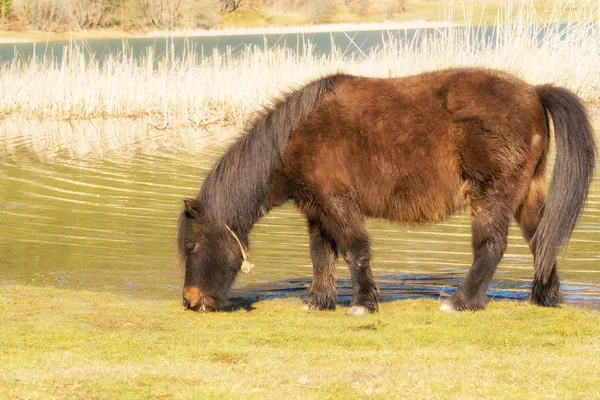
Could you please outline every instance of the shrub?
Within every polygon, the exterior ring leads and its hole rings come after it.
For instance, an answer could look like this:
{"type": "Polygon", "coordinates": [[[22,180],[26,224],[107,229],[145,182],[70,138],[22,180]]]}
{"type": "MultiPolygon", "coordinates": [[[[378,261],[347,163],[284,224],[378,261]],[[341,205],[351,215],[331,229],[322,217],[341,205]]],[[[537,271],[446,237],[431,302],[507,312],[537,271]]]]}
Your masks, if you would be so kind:
{"type": "Polygon", "coordinates": [[[0,0],[0,13],[3,20],[7,17],[12,13],[13,3],[12,5],[12,0],[0,0]]]}
{"type": "Polygon", "coordinates": [[[236,10],[242,5],[243,1],[244,0],[220,0],[221,6],[221,11],[228,12],[232,12],[236,10]]]}
{"type": "Polygon", "coordinates": [[[144,25],[148,27],[153,27],[165,29],[170,29],[178,27],[193,28],[199,27],[206,28],[214,26],[218,21],[218,12],[220,8],[220,3],[216,0],[142,0],[137,3],[139,7],[140,16],[144,25]]]}
{"type": "Polygon", "coordinates": [[[25,0],[23,7],[23,11],[26,22],[33,28],[45,31],[57,31],[60,27],[68,22],[67,10],[62,0],[25,0]]]}
{"type": "Polygon", "coordinates": [[[117,5],[114,0],[70,0],[70,13],[71,25],[76,28],[82,29],[86,29],[105,26],[109,25],[113,25],[115,21],[110,21],[111,16],[115,12],[117,5]]]}

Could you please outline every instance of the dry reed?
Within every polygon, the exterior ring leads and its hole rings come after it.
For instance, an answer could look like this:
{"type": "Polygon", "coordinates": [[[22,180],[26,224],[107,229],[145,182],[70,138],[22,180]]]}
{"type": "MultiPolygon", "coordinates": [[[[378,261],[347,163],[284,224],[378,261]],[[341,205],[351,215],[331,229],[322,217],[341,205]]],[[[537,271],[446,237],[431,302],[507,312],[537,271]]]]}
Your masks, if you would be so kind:
{"type": "MultiPolygon", "coordinates": [[[[441,28],[434,34],[418,33],[419,40],[388,39],[380,49],[365,54],[358,51],[350,56],[338,48],[326,55],[318,55],[308,43],[303,52],[283,48],[262,49],[249,47],[235,55],[230,50],[203,55],[191,49],[176,57],[172,51],[157,58],[150,48],[143,57],[135,58],[128,52],[108,57],[102,63],[86,56],[82,48],[75,44],[65,47],[61,63],[50,57],[27,60],[16,58],[0,67],[0,117],[13,116],[32,119],[56,119],[63,120],[117,117],[149,117],[159,127],[183,125],[203,126],[213,124],[243,124],[251,114],[283,90],[288,90],[316,77],[339,71],[370,76],[402,76],[440,68],[460,66],[481,66],[499,68],[512,72],[532,83],[552,82],[568,87],[590,102],[600,102],[600,52],[597,46],[600,41],[600,27],[597,22],[569,24],[565,27],[544,24],[530,5],[514,10],[508,9],[497,20],[494,40],[482,37],[479,27],[441,28]]],[[[597,13],[587,9],[589,19],[597,18],[597,13]]],[[[562,12],[558,6],[554,12],[562,12]]]]}

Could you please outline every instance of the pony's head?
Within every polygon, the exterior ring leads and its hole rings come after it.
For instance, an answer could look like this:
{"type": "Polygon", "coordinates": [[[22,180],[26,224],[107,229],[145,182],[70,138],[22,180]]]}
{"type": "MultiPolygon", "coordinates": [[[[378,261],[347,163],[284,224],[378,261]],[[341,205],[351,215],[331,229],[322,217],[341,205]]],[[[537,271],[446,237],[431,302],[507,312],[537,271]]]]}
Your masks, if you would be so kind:
{"type": "Polygon", "coordinates": [[[183,306],[194,311],[216,311],[222,308],[226,303],[229,292],[238,273],[243,260],[242,249],[237,237],[224,225],[209,222],[199,201],[187,198],[184,202],[185,208],[180,217],[178,243],[182,262],[185,266],[185,278],[183,292],[183,306]]]}

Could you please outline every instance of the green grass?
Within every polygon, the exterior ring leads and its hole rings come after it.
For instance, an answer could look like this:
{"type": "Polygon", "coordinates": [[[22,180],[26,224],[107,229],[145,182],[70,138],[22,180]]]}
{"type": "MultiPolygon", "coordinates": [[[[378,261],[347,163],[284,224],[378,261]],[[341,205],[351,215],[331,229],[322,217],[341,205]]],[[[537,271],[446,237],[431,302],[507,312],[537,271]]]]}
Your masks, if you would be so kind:
{"type": "Polygon", "coordinates": [[[600,313],[576,308],[544,309],[521,303],[492,302],[485,311],[476,313],[445,314],[437,310],[439,303],[431,300],[400,301],[382,304],[378,314],[361,317],[346,316],[344,307],[332,312],[302,312],[298,298],[257,302],[252,311],[208,314],[185,312],[177,301],[148,301],[90,292],[10,285],[0,288],[0,398],[281,398],[592,398],[600,396],[600,313]]]}

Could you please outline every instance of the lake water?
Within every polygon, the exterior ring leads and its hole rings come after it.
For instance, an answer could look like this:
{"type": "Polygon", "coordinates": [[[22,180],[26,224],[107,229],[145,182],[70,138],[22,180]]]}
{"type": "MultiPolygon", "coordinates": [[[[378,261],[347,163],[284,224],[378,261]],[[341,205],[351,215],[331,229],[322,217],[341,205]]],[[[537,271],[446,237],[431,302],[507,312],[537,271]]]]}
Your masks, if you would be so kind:
{"type": "MultiPolygon", "coordinates": [[[[204,131],[195,129],[164,131],[153,130],[142,121],[123,120],[73,123],[33,123],[8,120],[0,122],[0,284],[19,283],[111,292],[136,297],[179,300],[183,278],[176,254],[176,226],[183,198],[197,195],[203,177],[237,132],[227,130],[204,131]]],[[[452,292],[471,263],[469,215],[460,214],[440,224],[416,228],[402,227],[379,220],[368,221],[374,248],[374,270],[381,287],[383,300],[420,296],[439,298],[452,292]]],[[[257,265],[252,274],[239,276],[233,296],[264,297],[302,295],[310,282],[311,270],[305,220],[290,204],[272,212],[254,228],[251,238],[251,261],[257,265]]],[[[600,307],[600,186],[596,176],[587,207],[572,238],[568,251],[558,261],[567,302],[600,307]]],[[[513,224],[509,236],[509,246],[496,274],[489,294],[497,298],[526,298],[532,275],[532,258],[517,228],[513,224]]],[[[349,287],[347,268],[341,261],[338,265],[342,301],[348,301],[349,287]]]]}
{"type": "MultiPolygon", "coordinates": [[[[444,28],[440,30],[433,29],[417,30],[413,29],[386,31],[381,30],[369,31],[331,32],[250,35],[209,36],[205,37],[145,38],[128,39],[124,41],[119,39],[109,40],[89,40],[84,42],[78,41],[74,42],[83,46],[87,53],[92,54],[101,59],[107,56],[122,53],[126,48],[135,59],[145,54],[150,47],[158,58],[171,51],[176,55],[180,55],[187,50],[192,50],[197,54],[212,54],[214,50],[223,51],[229,48],[234,53],[241,51],[248,46],[263,48],[286,47],[300,52],[304,52],[304,46],[310,43],[317,54],[329,54],[333,46],[347,53],[367,52],[381,45],[386,40],[401,38],[414,41],[415,35],[431,35],[448,29],[444,28]]],[[[55,41],[57,42],[40,43],[0,44],[0,61],[9,61],[16,56],[26,60],[34,55],[39,58],[45,55],[61,60],[64,48],[69,46],[69,41],[55,41]]]]}
{"type": "MultiPolygon", "coordinates": [[[[268,48],[283,47],[302,53],[307,45],[316,54],[330,54],[333,48],[349,56],[367,53],[390,41],[404,43],[417,48],[424,37],[439,38],[450,36],[450,30],[472,37],[472,43],[496,43],[497,27],[483,26],[481,27],[451,27],[416,29],[402,29],[359,31],[273,34],[255,35],[237,35],[194,37],[146,38],[73,41],[75,45],[79,46],[87,53],[101,60],[110,55],[122,54],[125,49],[132,58],[143,57],[151,47],[154,56],[158,58],[166,54],[172,54],[176,57],[191,51],[200,55],[205,54],[209,55],[216,51],[222,52],[229,51],[234,55],[248,47],[268,48]]],[[[0,62],[6,62],[16,58],[27,60],[34,56],[38,58],[49,57],[61,61],[64,49],[72,44],[68,41],[52,41],[54,42],[0,44],[0,62]]],[[[538,38],[542,38],[548,30],[564,32],[569,25],[560,24],[535,27],[532,31],[538,38]]],[[[598,29],[594,24],[587,24],[592,29],[598,29]]],[[[504,34],[508,32],[505,27],[504,34]]]]}

